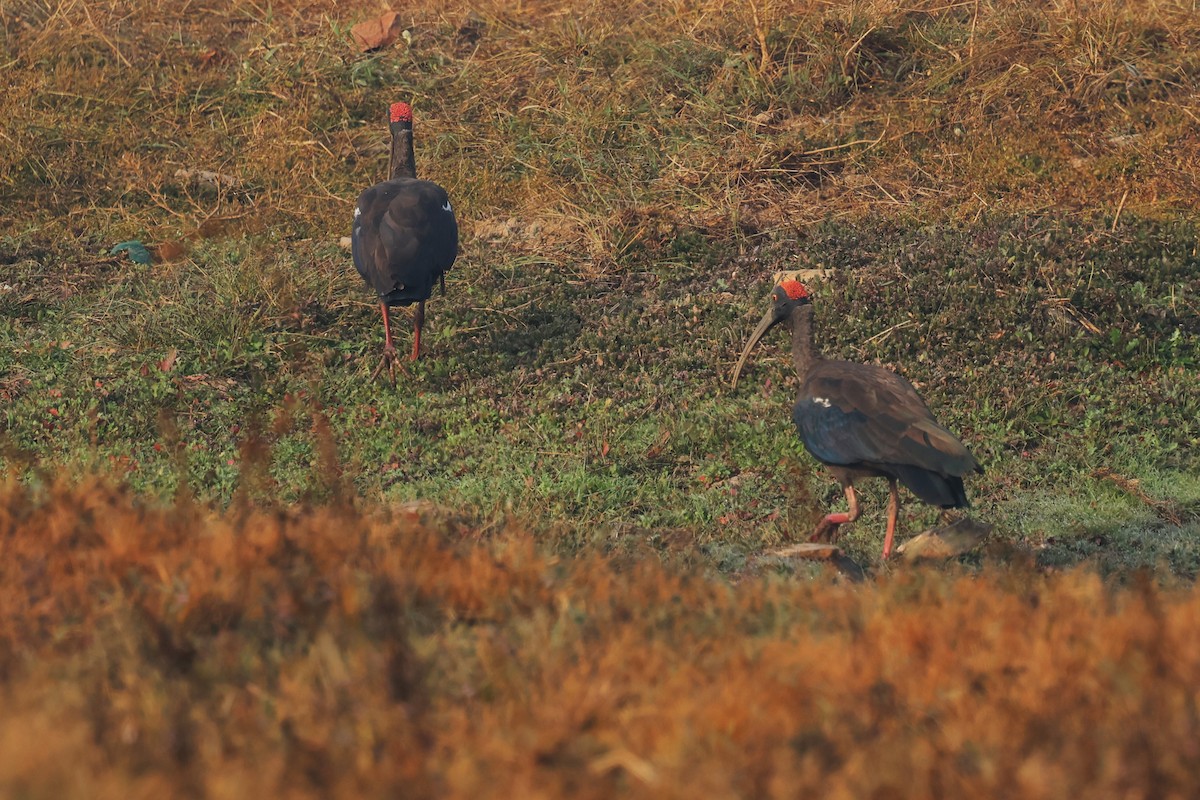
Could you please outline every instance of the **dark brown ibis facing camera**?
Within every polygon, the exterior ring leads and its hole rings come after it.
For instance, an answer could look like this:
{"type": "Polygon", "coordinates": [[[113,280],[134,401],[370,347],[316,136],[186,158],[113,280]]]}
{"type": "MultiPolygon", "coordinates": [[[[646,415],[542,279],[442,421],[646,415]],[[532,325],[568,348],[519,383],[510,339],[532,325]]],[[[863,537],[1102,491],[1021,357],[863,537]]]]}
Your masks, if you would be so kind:
{"type": "Polygon", "coordinates": [[[378,294],[385,332],[385,345],[381,362],[372,375],[372,381],[386,365],[393,381],[397,358],[390,329],[389,308],[417,304],[413,319],[413,343],[410,360],[419,358],[425,301],[431,296],[434,284],[440,282],[443,296],[445,292],[444,276],[456,259],[458,248],[458,226],[447,192],[437,184],[416,178],[413,141],[413,119],[410,104],[398,102],[391,105],[389,113],[391,140],[389,179],[364,191],[356,202],[351,240],[353,259],[359,274],[378,294]]]}
{"type": "Polygon", "coordinates": [[[732,374],[733,388],[751,351],[770,329],[784,322],[791,331],[792,357],[801,384],[792,416],[804,446],[812,456],[825,465],[842,486],[849,506],[848,513],[828,513],[813,533],[812,540],[835,541],[839,526],[855,521],[861,515],[853,484],[857,478],[880,477],[889,481],[890,490],[883,558],[890,557],[900,503],[897,483],[901,483],[922,501],[945,509],[968,507],[962,477],[984,470],[957,437],[938,423],[910,381],[883,367],[823,358],[813,343],[813,307],[808,289],[796,279],[785,277],[773,289],[771,306],[750,336],[732,374]]]}

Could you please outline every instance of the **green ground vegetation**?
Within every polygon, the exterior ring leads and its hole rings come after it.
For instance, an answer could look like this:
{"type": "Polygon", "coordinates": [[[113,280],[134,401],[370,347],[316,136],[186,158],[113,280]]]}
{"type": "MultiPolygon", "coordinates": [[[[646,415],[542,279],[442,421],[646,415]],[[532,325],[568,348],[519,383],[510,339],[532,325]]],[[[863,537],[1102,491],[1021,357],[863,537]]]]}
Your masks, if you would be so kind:
{"type": "MultiPolygon", "coordinates": [[[[25,475],[103,471],[155,497],[187,490],[222,505],[240,492],[312,501],[346,489],[365,502],[432,501],[489,521],[515,516],[564,553],[594,543],[619,550],[644,546],[737,572],[760,549],[799,538],[841,493],[798,444],[788,414],[795,388],[781,335],[770,340],[735,393],[727,374],[780,269],[813,269],[820,338],[827,353],[899,368],[988,468],[967,486],[978,516],[998,524],[997,541],[1033,550],[1047,567],[1094,560],[1111,569],[1164,564],[1189,577],[1200,568],[1200,255],[1197,250],[1199,19],[1186,3],[859,3],[433,3],[402,12],[406,37],[380,52],[358,53],[347,29],[378,10],[367,3],[208,1],[180,16],[171,3],[16,1],[0,9],[0,54],[9,84],[0,101],[0,418],[6,466],[25,475]],[[383,339],[375,308],[341,244],[357,192],[384,175],[387,103],[405,97],[416,107],[418,170],[449,188],[463,228],[463,249],[445,295],[429,303],[426,357],[393,387],[368,381],[383,339]],[[149,244],[156,263],[141,266],[109,248],[133,237],[149,244]],[[195,180],[195,169],[230,177],[214,187],[195,180]]],[[[847,539],[852,555],[874,560],[882,534],[883,491],[866,490],[867,513],[847,539]]],[[[911,534],[935,518],[914,504],[902,524],[911,534]]]]}

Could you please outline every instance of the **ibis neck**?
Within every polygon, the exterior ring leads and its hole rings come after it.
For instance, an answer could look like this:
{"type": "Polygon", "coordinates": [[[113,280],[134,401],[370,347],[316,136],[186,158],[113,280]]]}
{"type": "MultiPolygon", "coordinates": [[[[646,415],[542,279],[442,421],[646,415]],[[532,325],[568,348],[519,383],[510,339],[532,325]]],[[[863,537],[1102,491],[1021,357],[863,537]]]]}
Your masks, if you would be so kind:
{"type": "Polygon", "coordinates": [[[412,129],[395,131],[392,138],[389,172],[390,179],[405,178],[416,178],[412,129]]]}
{"type": "Polygon", "coordinates": [[[801,383],[805,380],[810,368],[821,356],[813,342],[813,323],[814,311],[811,305],[805,304],[796,309],[791,316],[792,354],[794,365],[801,383]]]}

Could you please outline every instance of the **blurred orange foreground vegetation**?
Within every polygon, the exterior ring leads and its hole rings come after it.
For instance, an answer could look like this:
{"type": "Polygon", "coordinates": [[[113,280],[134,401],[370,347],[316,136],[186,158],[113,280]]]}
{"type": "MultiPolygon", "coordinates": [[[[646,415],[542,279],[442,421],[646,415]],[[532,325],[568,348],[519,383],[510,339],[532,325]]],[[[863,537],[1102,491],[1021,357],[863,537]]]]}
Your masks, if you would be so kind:
{"type": "Polygon", "coordinates": [[[329,507],[213,511],[187,503],[155,507],[103,482],[58,484],[37,492],[10,480],[0,488],[0,790],[5,797],[690,797],[1195,797],[1200,753],[1200,591],[1142,580],[1120,588],[1084,571],[1047,576],[997,566],[972,575],[903,570],[862,584],[761,575],[737,581],[665,565],[657,559],[559,558],[542,553],[520,529],[487,533],[415,511],[329,507]]]}

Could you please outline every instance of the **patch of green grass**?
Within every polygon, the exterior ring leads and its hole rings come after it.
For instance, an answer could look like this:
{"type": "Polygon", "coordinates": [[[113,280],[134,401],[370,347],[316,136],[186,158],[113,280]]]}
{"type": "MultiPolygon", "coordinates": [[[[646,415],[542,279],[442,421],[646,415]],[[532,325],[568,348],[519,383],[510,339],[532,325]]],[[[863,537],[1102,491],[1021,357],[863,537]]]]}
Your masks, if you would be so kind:
{"type": "MultiPolygon", "coordinates": [[[[143,491],[173,492],[181,477],[162,415],[173,422],[188,468],[187,481],[201,496],[227,502],[246,467],[245,439],[253,429],[268,431],[273,495],[297,499],[322,491],[316,419],[327,416],[346,479],[367,499],[430,500],[488,516],[516,515],[558,535],[568,550],[600,536],[619,549],[666,530],[727,568],[740,568],[751,551],[804,536],[820,512],[842,501],[835,483],[802,451],[789,419],[794,386],[782,335],[770,338],[736,393],[726,389],[727,373],[768,291],[764,266],[793,263],[836,267],[817,289],[819,337],[828,354],[896,366],[919,385],[937,414],[982,458],[989,474],[968,480],[977,515],[998,523],[1001,537],[1058,543],[1048,561],[1084,557],[1096,535],[1117,544],[1112,566],[1141,564],[1165,551],[1137,556],[1148,516],[1091,473],[1102,468],[1146,481],[1152,494],[1183,509],[1182,525],[1159,537],[1183,544],[1194,539],[1194,483],[1155,477],[1196,471],[1200,393],[1194,379],[1198,332],[1185,300],[1195,295],[1195,228],[1181,223],[1129,222],[1118,237],[1087,221],[992,217],[975,225],[933,226],[900,222],[818,226],[803,242],[767,241],[758,250],[680,239],[671,258],[618,278],[577,279],[533,260],[478,257],[488,268],[452,272],[447,298],[430,301],[426,355],[394,387],[367,381],[381,342],[379,317],[343,252],[314,242],[279,248],[260,238],[200,245],[185,262],[145,268],[104,261],[105,281],[53,267],[31,251],[15,264],[19,295],[3,325],[5,408],[1,418],[11,444],[44,462],[113,467],[143,491]]],[[[844,539],[849,552],[864,560],[877,557],[886,493],[868,482],[863,493],[866,514],[844,539]]],[[[934,511],[911,502],[902,525],[913,534],[936,520],[934,511]]],[[[1177,570],[1190,571],[1188,544],[1167,559],[1177,570]]]]}
{"type": "Polygon", "coordinates": [[[1086,560],[1105,572],[1125,573],[1140,568],[1163,568],[1192,579],[1200,572],[1200,482],[1195,473],[1160,469],[1145,463],[1130,468],[1137,477],[1137,495],[1101,474],[1084,477],[1070,490],[1040,490],[1012,503],[1009,514],[1019,532],[1038,546],[1037,563],[1054,567],[1070,566],[1086,560]]]}

